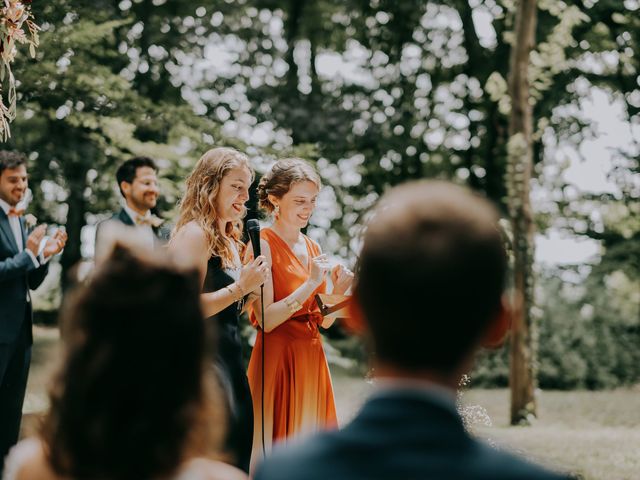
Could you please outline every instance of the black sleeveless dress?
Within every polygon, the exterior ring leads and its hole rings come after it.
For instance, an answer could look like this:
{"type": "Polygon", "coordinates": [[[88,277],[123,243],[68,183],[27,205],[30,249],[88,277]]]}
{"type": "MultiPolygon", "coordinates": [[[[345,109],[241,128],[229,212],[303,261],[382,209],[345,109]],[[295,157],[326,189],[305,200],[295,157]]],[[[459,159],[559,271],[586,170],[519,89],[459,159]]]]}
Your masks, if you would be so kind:
{"type": "MultiPolygon", "coordinates": [[[[251,455],[253,436],[253,413],[252,400],[242,356],[242,349],[239,331],[239,302],[235,302],[217,314],[208,318],[207,321],[212,322],[216,333],[217,345],[215,360],[215,368],[219,382],[227,398],[227,409],[229,418],[225,446],[225,450],[235,457],[235,465],[248,473],[251,455]]],[[[203,293],[213,292],[232,284],[235,280],[228,272],[223,269],[220,257],[214,256],[208,260],[206,275],[203,286],[203,293]]]]}

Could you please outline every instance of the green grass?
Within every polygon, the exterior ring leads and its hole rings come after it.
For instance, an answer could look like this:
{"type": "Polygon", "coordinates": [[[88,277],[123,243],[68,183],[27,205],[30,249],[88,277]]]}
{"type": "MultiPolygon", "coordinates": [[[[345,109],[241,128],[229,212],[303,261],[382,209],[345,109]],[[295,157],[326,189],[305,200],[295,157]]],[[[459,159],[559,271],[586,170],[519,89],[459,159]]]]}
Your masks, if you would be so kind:
{"type": "Polygon", "coordinates": [[[24,413],[36,413],[42,411],[48,405],[47,396],[47,391],[51,375],[57,365],[60,349],[60,338],[58,329],[49,327],[40,327],[36,326],[34,329],[34,342],[32,350],[32,358],[27,387],[27,393],[23,410],[24,413]]]}
{"type": "MultiPolygon", "coordinates": [[[[491,426],[475,425],[473,429],[477,436],[495,443],[499,448],[507,449],[553,468],[578,474],[585,480],[640,480],[640,386],[634,388],[595,392],[587,391],[543,391],[538,394],[538,420],[530,427],[509,427],[509,392],[505,389],[490,390],[472,389],[465,392],[462,397],[464,405],[483,407],[491,420],[491,426]]],[[[56,329],[36,328],[34,333],[35,341],[25,409],[24,433],[32,432],[38,415],[46,408],[48,380],[57,362],[60,350],[59,336],[56,329]]],[[[339,422],[343,425],[353,417],[374,387],[362,378],[347,374],[339,368],[332,368],[339,422]]]]}
{"type": "MultiPolygon", "coordinates": [[[[511,451],[554,469],[571,472],[586,480],[640,480],[640,386],[633,389],[621,389],[613,391],[539,391],[538,396],[538,419],[530,427],[513,427],[509,425],[509,391],[505,389],[472,389],[463,393],[462,400],[464,405],[484,408],[491,421],[491,426],[474,425],[473,430],[477,436],[494,444],[499,448],[511,451]]],[[[339,419],[342,424],[351,418],[374,386],[360,378],[354,378],[335,370],[333,379],[339,419]]]]}
{"type": "Polygon", "coordinates": [[[555,468],[569,471],[579,475],[586,480],[637,480],[640,476],[640,388],[609,391],[575,391],[571,392],[543,391],[538,394],[538,418],[531,427],[513,427],[508,425],[509,407],[509,393],[506,389],[494,390],[470,390],[462,396],[466,404],[484,406],[492,420],[493,427],[482,427],[475,429],[478,436],[492,440],[502,447],[513,450],[531,459],[555,468]]]}

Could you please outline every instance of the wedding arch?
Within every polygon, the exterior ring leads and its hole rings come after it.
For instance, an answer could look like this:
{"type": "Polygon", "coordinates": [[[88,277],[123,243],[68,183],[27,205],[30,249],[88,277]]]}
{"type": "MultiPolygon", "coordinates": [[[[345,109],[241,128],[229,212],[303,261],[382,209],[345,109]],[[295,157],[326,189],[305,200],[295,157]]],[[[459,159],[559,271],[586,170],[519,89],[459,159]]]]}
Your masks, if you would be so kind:
{"type": "Polygon", "coordinates": [[[2,7],[0,11],[0,139],[5,142],[10,136],[10,122],[16,117],[16,92],[15,79],[11,69],[11,64],[15,58],[17,51],[17,44],[28,44],[31,56],[35,57],[37,47],[39,42],[38,35],[39,28],[34,21],[31,9],[31,0],[0,0],[2,7]]]}

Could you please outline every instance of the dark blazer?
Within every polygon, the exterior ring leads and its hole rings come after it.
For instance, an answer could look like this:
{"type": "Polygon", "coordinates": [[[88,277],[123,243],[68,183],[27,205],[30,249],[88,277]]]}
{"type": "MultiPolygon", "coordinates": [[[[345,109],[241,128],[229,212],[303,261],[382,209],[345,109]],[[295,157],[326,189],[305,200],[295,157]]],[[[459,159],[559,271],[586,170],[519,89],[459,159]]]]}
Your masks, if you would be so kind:
{"type": "Polygon", "coordinates": [[[497,450],[471,437],[465,430],[455,407],[436,395],[411,389],[379,392],[369,399],[354,420],[342,430],[323,433],[299,444],[288,445],[274,452],[257,471],[255,480],[294,480],[361,479],[410,480],[414,479],[435,480],[559,480],[570,478],[549,472],[509,454],[497,450]]]}
{"type": "Polygon", "coordinates": [[[0,208],[0,344],[9,344],[15,341],[23,323],[29,316],[25,315],[25,310],[30,307],[27,302],[27,290],[36,288],[42,283],[48,272],[48,263],[36,268],[29,255],[26,251],[26,243],[27,234],[24,222],[24,218],[20,218],[23,244],[25,248],[22,252],[18,252],[18,248],[5,211],[0,208]]]}
{"type": "MultiPolygon", "coordinates": [[[[118,221],[129,226],[135,226],[135,223],[127,213],[123,207],[119,212],[113,214],[110,218],[99,223],[96,232],[96,242],[98,241],[99,233],[102,226],[108,222],[113,221],[118,221]]],[[[155,240],[154,245],[156,248],[165,244],[170,239],[170,230],[164,224],[158,227],[151,227],[155,235],[155,240]]]]}

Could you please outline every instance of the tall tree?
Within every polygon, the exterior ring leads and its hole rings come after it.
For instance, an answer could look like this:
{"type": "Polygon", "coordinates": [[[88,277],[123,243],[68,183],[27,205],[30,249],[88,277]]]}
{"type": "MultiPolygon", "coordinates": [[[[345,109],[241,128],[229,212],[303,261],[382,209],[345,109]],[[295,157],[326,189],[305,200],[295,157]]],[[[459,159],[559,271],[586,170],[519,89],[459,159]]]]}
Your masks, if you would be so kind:
{"type": "MultiPolygon", "coordinates": [[[[34,197],[34,211],[41,221],[66,225],[69,240],[61,259],[63,290],[67,283],[67,273],[82,257],[82,229],[91,219],[94,223],[105,210],[114,208],[119,200],[115,188],[114,174],[116,166],[131,155],[148,155],[159,161],[162,177],[183,178],[192,161],[210,144],[221,139],[218,125],[194,113],[192,107],[176,100],[164,83],[162,87],[168,99],[158,99],[149,93],[148,82],[136,89],[136,83],[122,71],[129,63],[129,58],[117,51],[123,44],[119,34],[136,20],[132,11],[126,18],[113,20],[114,12],[109,5],[101,2],[56,0],[40,6],[42,19],[46,18],[41,36],[42,46],[35,61],[20,59],[19,65],[21,69],[20,101],[23,107],[16,120],[12,146],[28,153],[34,161],[30,168],[34,197]]],[[[171,207],[177,196],[176,186],[168,182],[163,184],[163,207],[171,207]]]]}
{"type": "Polygon", "coordinates": [[[511,110],[509,122],[509,140],[507,148],[507,174],[508,204],[513,236],[514,268],[514,285],[518,308],[514,314],[511,341],[510,383],[511,389],[511,424],[526,422],[531,415],[536,415],[534,362],[535,350],[532,334],[534,327],[532,313],[534,304],[533,273],[534,250],[533,237],[534,228],[530,197],[530,184],[533,166],[533,113],[530,98],[529,68],[530,64],[530,53],[535,48],[537,12],[536,0],[521,0],[518,5],[515,20],[515,35],[510,57],[509,88],[511,103],[511,110]]]}

